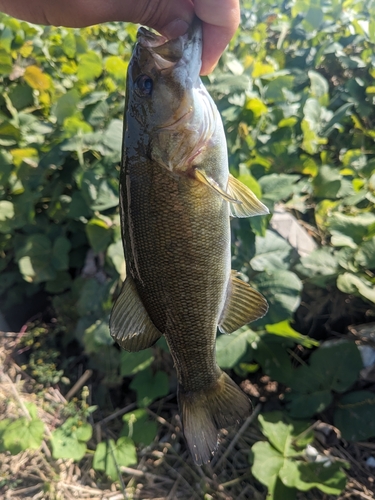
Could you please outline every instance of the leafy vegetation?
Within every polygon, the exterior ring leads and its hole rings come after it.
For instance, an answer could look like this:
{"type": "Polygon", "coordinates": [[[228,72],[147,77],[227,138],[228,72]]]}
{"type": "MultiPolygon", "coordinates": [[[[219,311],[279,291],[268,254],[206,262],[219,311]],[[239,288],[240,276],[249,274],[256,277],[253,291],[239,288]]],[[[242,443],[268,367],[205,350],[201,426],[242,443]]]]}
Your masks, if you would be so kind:
{"type": "MultiPolygon", "coordinates": [[[[266,296],[271,308],[264,318],[216,341],[219,366],[234,370],[238,378],[253,384],[264,374],[279,384],[278,412],[260,414],[259,425],[267,440],[253,445],[250,458],[252,473],[274,500],[296,498],[296,492],[317,488],[327,494],[338,495],[345,486],[345,464],[330,457],[328,463],[309,461],[307,451],[312,443],[311,418],[329,419],[349,442],[375,437],[373,414],[375,398],[371,381],[358,382],[363,362],[355,339],[343,337],[349,324],[375,321],[375,129],[374,96],[375,3],[361,0],[292,0],[284,4],[275,0],[244,1],[241,27],[215,72],[204,80],[222,113],[228,141],[230,170],[262,199],[272,212],[288,213],[313,247],[305,252],[290,230],[288,235],[276,232],[272,216],[232,221],[233,266],[266,296]]],[[[23,368],[43,386],[74,383],[74,353],[79,352],[100,380],[93,404],[108,408],[108,392],[114,388],[126,390],[127,400],[139,408],[125,414],[118,435],[101,440],[93,449],[92,428],[95,407],[87,405],[69,415],[50,437],[32,405],[27,416],[0,421],[1,450],[13,453],[39,447],[46,438],[54,459],[71,458],[78,461],[87,453],[94,453],[93,468],[117,482],[121,468],[137,463],[136,450],[152,443],[158,430],[145,408],[171,391],[175,384],[172,366],[164,341],[143,352],[128,354],[114,346],[108,330],[108,315],[125,273],[118,210],[118,182],[126,70],[136,33],[135,26],[111,23],[80,30],[34,26],[0,14],[0,310],[10,318],[22,314],[23,306],[38,297],[48,303],[43,325],[31,329],[21,338],[19,347],[26,355],[23,368]]]]}

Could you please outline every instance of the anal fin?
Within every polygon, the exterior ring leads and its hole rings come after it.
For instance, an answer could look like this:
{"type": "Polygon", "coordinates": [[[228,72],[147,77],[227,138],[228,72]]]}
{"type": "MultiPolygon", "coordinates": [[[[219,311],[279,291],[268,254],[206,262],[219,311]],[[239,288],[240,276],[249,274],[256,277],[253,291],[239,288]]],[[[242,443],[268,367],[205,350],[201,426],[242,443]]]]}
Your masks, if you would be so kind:
{"type": "Polygon", "coordinates": [[[110,334],[119,345],[127,351],[134,352],[145,349],[151,346],[160,338],[162,334],[155,326],[152,322],[139,296],[134,282],[129,274],[124,283],[121,291],[112,309],[110,320],[110,334]]]}
{"type": "Polygon", "coordinates": [[[269,210],[256,196],[251,190],[236,178],[230,174],[228,184],[227,191],[229,196],[237,201],[237,203],[231,205],[231,215],[238,218],[269,214],[269,210]]]}
{"type": "Polygon", "coordinates": [[[219,321],[219,330],[223,333],[232,333],[242,326],[263,317],[268,312],[268,304],[265,298],[260,293],[245,282],[237,278],[237,271],[232,271],[228,286],[227,295],[227,299],[219,321]]]}

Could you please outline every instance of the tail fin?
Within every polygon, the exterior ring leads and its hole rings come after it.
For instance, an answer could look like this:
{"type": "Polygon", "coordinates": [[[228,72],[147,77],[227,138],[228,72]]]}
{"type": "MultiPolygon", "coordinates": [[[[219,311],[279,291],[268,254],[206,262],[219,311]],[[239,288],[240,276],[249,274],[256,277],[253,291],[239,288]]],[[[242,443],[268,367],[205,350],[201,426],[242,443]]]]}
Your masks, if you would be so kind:
{"type": "Polygon", "coordinates": [[[219,377],[215,386],[208,389],[194,392],[192,391],[185,391],[180,385],[178,397],[184,430],[185,437],[195,463],[201,465],[210,461],[218,446],[218,429],[239,423],[251,413],[252,407],[251,402],[245,394],[231,379],[226,373],[222,372],[219,377]]]}

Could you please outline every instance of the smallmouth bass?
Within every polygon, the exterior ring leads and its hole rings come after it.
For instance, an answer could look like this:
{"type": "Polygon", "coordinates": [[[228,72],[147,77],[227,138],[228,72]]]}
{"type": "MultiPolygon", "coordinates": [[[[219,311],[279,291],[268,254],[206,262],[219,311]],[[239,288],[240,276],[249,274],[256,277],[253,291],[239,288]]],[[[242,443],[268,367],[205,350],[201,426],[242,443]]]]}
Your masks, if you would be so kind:
{"type": "Polygon", "coordinates": [[[218,445],[218,430],[241,421],[251,413],[251,401],[217,364],[215,358],[215,343],[217,328],[223,333],[231,333],[244,325],[261,317],[267,312],[268,306],[263,296],[237,277],[237,273],[231,270],[230,233],[230,216],[245,217],[269,213],[267,209],[249,189],[229,174],[225,135],[219,112],[199,77],[201,63],[202,33],[200,22],[196,20],[186,35],[174,40],[168,40],[143,28],[139,29],[136,43],[128,69],[124,127],[124,144],[120,183],[120,210],[127,276],[111,314],[110,326],[111,334],[121,347],[132,352],[150,347],[164,334],[178,375],[178,399],[186,441],[196,465],[210,461],[218,445]]]}

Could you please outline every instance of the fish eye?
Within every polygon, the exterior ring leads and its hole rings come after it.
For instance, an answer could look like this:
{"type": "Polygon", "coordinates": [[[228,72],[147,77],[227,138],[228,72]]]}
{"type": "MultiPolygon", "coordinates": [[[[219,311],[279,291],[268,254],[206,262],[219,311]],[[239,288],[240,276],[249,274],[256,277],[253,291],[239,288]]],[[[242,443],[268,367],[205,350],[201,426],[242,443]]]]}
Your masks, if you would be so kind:
{"type": "Polygon", "coordinates": [[[141,96],[149,96],[152,94],[153,86],[153,80],[147,75],[140,75],[137,79],[135,83],[136,88],[138,92],[141,96]]]}

